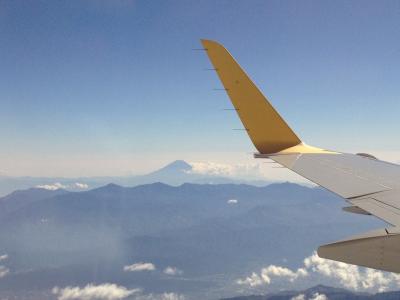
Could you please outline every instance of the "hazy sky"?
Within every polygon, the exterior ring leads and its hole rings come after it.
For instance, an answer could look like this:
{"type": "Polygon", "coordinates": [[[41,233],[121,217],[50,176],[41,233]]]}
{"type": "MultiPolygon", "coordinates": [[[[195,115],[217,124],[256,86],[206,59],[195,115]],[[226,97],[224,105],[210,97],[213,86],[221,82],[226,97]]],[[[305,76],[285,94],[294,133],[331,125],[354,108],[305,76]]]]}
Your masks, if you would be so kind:
{"type": "Polygon", "coordinates": [[[115,0],[21,1],[0,1],[0,171],[10,175],[58,175],[63,176],[112,175],[144,172],[176,159],[230,163],[254,163],[251,154],[254,149],[245,133],[230,130],[241,126],[234,112],[221,110],[232,106],[224,92],[212,90],[221,85],[213,71],[203,71],[211,66],[204,52],[190,50],[200,47],[199,38],[216,39],[225,45],[303,140],[312,145],[343,151],[371,151],[390,154],[394,158],[400,149],[398,133],[400,126],[399,76],[400,64],[400,1],[121,1],[115,0]]]}

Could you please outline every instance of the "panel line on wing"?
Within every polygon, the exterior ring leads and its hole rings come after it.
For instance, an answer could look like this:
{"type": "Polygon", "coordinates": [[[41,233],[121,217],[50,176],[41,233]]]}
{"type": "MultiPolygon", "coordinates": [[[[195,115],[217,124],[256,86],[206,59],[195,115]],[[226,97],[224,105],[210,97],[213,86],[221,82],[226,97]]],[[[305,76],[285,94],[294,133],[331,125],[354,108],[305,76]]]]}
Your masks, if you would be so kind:
{"type": "Polygon", "coordinates": [[[386,191],[379,191],[377,192],[367,193],[362,195],[351,197],[346,198],[347,200],[351,200],[361,198],[372,195],[375,195],[386,191]]]}

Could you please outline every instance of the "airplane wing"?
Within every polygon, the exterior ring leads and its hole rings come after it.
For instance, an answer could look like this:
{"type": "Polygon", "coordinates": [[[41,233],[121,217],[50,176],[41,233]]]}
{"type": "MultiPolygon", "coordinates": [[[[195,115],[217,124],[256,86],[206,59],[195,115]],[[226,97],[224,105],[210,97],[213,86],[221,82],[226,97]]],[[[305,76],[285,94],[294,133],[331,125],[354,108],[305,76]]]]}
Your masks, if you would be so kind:
{"type": "Polygon", "coordinates": [[[351,207],[344,207],[345,211],[364,214],[372,214],[393,226],[319,247],[318,252],[320,257],[326,258],[377,269],[400,273],[400,166],[379,160],[371,155],[363,153],[355,154],[342,153],[310,146],[302,142],[271,105],[265,97],[226,49],[217,42],[209,40],[201,40],[203,46],[252,142],[258,151],[254,157],[271,159],[285,167],[342,197],[350,203],[351,207]]]}

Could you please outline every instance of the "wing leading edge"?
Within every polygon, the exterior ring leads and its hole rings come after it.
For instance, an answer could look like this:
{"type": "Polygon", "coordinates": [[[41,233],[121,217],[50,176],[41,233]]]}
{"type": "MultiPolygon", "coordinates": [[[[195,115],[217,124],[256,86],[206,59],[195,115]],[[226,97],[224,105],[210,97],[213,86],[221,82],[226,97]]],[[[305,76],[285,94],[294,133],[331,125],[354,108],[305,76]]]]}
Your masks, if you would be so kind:
{"type": "Polygon", "coordinates": [[[208,40],[202,40],[203,46],[252,142],[259,152],[255,154],[255,158],[269,158],[300,175],[346,199],[354,206],[345,210],[356,213],[371,214],[394,226],[334,243],[322,246],[318,250],[319,256],[348,263],[389,271],[400,273],[400,203],[398,199],[400,195],[400,166],[379,160],[369,155],[350,154],[331,151],[309,146],[302,142],[272,106],[226,49],[216,42],[208,40]]]}

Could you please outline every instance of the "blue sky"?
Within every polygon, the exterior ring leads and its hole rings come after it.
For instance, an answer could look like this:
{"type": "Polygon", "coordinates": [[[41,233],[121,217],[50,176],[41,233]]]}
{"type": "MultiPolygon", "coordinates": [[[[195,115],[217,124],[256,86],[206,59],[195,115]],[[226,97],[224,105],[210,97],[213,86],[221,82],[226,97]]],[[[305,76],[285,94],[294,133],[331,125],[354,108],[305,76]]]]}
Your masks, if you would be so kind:
{"type": "Polygon", "coordinates": [[[0,1],[0,169],[8,175],[61,176],[120,175],[147,171],[175,159],[232,163],[253,163],[251,153],[254,149],[245,133],[230,130],[241,126],[235,113],[221,110],[231,106],[225,93],[212,89],[221,86],[215,73],[203,69],[210,67],[204,52],[190,50],[200,47],[199,38],[215,39],[226,46],[302,139],[312,145],[343,151],[374,151],[380,153],[397,153],[400,148],[399,130],[400,8],[400,1],[173,1],[72,0],[66,1],[0,1]]]}

